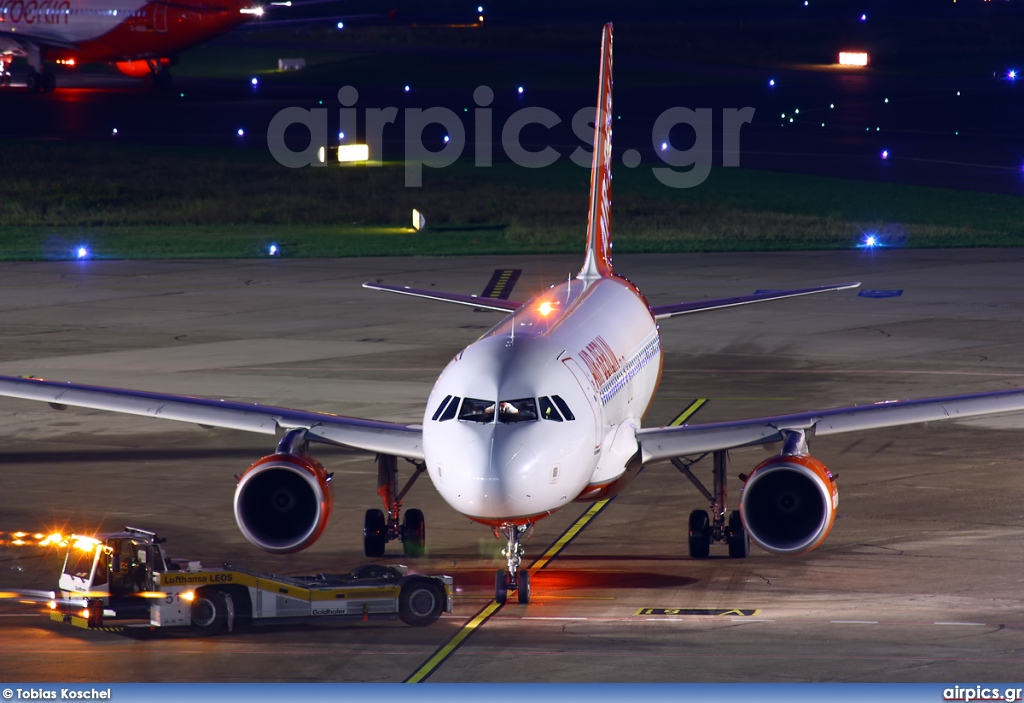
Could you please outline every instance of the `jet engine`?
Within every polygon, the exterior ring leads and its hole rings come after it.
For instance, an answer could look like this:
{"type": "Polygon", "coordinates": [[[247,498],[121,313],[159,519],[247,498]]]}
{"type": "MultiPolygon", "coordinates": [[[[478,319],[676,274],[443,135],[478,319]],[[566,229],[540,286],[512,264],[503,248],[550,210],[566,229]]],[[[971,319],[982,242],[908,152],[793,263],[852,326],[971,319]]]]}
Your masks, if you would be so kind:
{"type": "Polygon", "coordinates": [[[807,454],[793,455],[782,454],[771,458],[758,465],[747,478],[742,489],[740,510],[743,524],[750,539],[763,549],[773,554],[799,554],[812,550],[824,540],[832,528],[838,503],[838,494],[835,478],[821,462],[807,454]]]}
{"type": "Polygon", "coordinates": [[[307,454],[276,453],[262,458],[256,462],[239,478],[234,497],[234,510],[236,521],[243,535],[253,544],[266,551],[276,553],[291,553],[303,550],[314,543],[324,530],[333,507],[334,498],[331,477],[319,462],[307,454]]]}

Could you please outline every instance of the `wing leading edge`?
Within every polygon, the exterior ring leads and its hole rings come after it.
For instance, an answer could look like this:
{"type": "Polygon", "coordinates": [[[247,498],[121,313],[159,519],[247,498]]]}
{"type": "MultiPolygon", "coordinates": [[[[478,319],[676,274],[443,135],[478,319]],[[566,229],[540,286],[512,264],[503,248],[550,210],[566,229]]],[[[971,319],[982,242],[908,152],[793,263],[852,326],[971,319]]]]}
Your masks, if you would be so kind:
{"type": "Polygon", "coordinates": [[[815,436],[821,436],[942,420],[967,418],[1002,413],[1024,411],[1024,389],[1009,390],[923,399],[882,402],[869,405],[838,408],[754,419],[697,425],[671,426],[641,429],[636,434],[644,463],[688,455],[781,441],[785,430],[803,430],[815,436]]]}
{"type": "Polygon", "coordinates": [[[808,295],[831,291],[856,288],[860,286],[860,282],[851,282],[800,289],[770,291],[744,296],[683,302],[667,305],[651,306],[651,311],[657,321],[679,315],[732,307],[755,303],[808,295]]]}
{"type": "Polygon", "coordinates": [[[0,376],[0,395],[50,403],[56,407],[71,406],[109,411],[273,435],[279,430],[306,429],[308,439],[419,460],[424,460],[421,427],[328,414],[253,404],[32,379],[0,376]]]}

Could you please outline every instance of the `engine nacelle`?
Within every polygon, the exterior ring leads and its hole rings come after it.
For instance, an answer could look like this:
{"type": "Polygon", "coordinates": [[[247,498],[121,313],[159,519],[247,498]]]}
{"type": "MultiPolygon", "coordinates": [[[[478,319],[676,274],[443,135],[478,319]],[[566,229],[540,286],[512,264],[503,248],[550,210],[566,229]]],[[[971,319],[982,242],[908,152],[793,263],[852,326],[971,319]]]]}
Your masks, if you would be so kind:
{"type": "Polygon", "coordinates": [[[751,540],[766,551],[776,554],[799,554],[812,550],[824,540],[832,528],[838,503],[838,492],[834,477],[820,461],[808,455],[778,455],[759,464],[749,475],[742,490],[740,511],[744,527],[751,540]]]}
{"type": "Polygon", "coordinates": [[[328,473],[317,460],[306,454],[296,455],[279,453],[264,457],[253,464],[240,478],[235,491],[234,510],[236,521],[243,535],[254,545],[266,551],[276,553],[293,553],[304,549],[313,544],[323,532],[333,507],[333,490],[328,473]]]}
{"type": "MultiPolygon", "coordinates": [[[[142,78],[153,73],[151,66],[146,60],[128,60],[117,62],[114,64],[121,73],[127,76],[135,78],[142,78]]],[[[171,64],[170,59],[166,58],[157,59],[162,67],[167,67],[171,64]]]]}

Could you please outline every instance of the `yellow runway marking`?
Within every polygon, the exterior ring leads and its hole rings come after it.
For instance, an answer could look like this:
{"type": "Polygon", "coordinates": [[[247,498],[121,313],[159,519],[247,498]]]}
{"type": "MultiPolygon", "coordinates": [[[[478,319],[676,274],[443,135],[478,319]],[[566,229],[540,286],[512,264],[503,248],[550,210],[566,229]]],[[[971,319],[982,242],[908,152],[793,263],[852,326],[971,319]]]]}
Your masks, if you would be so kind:
{"type": "Polygon", "coordinates": [[[403,683],[418,683],[423,681],[455,651],[469,635],[477,629],[501,607],[496,601],[492,601],[480,611],[450,640],[439,648],[430,659],[414,673],[403,683]]]}
{"type": "MultiPolygon", "coordinates": [[[[404,683],[420,683],[428,677],[475,631],[500,609],[501,605],[493,600],[480,611],[451,639],[440,647],[417,671],[404,681],[404,683]]],[[[612,499],[605,499],[596,503],[565,532],[554,543],[543,555],[527,568],[531,571],[539,571],[549,563],[578,535],[580,531],[610,503],[612,499]]],[[[605,599],[602,597],[562,597],[560,598],[605,599]]],[[[558,598],[558,596],[551,596],[548,598],[558,598]]]]}
{"type": "Polygon", "coordinates": [[[596,503],[571,527],[538,559],[531,564],[528,570],[535,571],[543,569],[584,527],[606,507],[611,499],[605,499],[596,503]]]}
{"type": "Polygon", "coordinates": [[[708,398],[697,398],[685,409],[670,422],[668,426],[678,426],[684,423],[702,407],[708,402],[708,398]]]}

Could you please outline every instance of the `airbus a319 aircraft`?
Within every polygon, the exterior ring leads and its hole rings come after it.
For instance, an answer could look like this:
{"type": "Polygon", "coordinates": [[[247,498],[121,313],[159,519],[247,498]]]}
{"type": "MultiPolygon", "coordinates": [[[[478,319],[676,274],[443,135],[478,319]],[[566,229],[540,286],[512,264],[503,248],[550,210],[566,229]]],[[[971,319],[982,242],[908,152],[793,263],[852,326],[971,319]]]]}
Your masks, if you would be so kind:
{"type": "Polygon", "coordinates": [[[10,80],[9,65],[14,56],[27,58],[30,69],[26,83],[30,92],[52,92],[56,85],[55,75],[44,67],[44,59],[69,65],[96,62],[114,63],[125,75],[144,78],[155,87],[169,87],[171,79],[167,69],[179,52],[227,32],[252,18],[263,14],[263,9],[245,0],[44,0],[0,0],[0,79],[10,80]]]}
{"type": "Polygon", "coordinates": [[[234,500],[235,518],[244,536],[256,546],[272,552],[288,553],[310,546],[323,531],[333,505],[332,477],[309,452],[310,442],[339,444],[377,454],[379,492],[385,507],[366,511],[363,548],[368,556],[383,556],[387,541],[400,540],[407,555],[421,555],[425,546],[425,522],[419,509],[401,513],[402,497],[425,470],[442,497],[458,512],[493,529],[506,540],[507,567],[496,572],[495,599],[504,603],[511,590],[522,604],[530,601],[530,574],[522,567],[523,541],[537,521],[575,501],[594,501],[614,496],[629,484],[643,465],[672,460],[701,489],[711,509],[691,512],[688,529],[689,553],[694,558],[708,557],[712,543],[726,542],[731,557],[747,557],[751,541],[772,554],[791,555],[815,549],[829,534],[839,505],[835,476],[807,451],[809,437],[945,419],[1024,410],[1024,389],[901,401],[717,423],[643,428],[640,421],[656,393],[664,360],[658,323],[670,317],[858,286],[852,283],[664,305],[651,305],[634,285],[613,270],[610,233],[612,90],[612,26],[603,29],[586,254],[580,273],[523,303],[373,284],[366,287],[504,312],[508,316],[480,338],[457,353],[438,378],[429,397],[421,425],[408,425],[266,406],[24,378],[0,377],[0,395],[43,401],[56,407],[79,406],[269,434],[284,432],[275,452],[256,461],[238,480],[234,500]],[[781,450],[744,475],[739,510],[726,514],[726,450],[765,443],[781,443],[781,450]],[[680,458],[713,454],[713,488],[705,488],[680,458]],[[409,460],[416,469],[399,490],[398,458],[409,460]]]}

